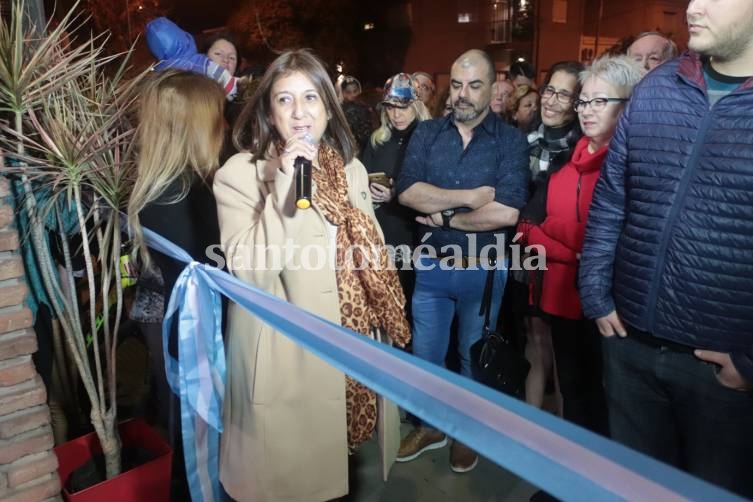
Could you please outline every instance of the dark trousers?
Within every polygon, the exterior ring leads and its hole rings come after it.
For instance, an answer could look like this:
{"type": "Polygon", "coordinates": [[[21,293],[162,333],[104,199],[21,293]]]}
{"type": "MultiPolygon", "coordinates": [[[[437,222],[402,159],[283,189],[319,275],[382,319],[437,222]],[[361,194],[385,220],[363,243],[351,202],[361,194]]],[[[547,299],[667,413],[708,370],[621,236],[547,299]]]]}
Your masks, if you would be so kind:
{"type": "Polygon", "coordinates": [[[552,340],[558,379],[563,402],[563,414],[565,419],[598,434],[608,435],[608,426],[606,401],[602,383],[602,370],[601,337],[593,321],[587,320],[572,320],[552,315],[551,320],[552,340]]]}
{"type": "Polygon", "coordinates": [[[151,396],[154,406],[155,423],[163,427],[170,433],[170,443],[174,445],[175,434],[174,430],[176,423],[180,421],[179,406],[179,400],[172,392],[167,381],[163,349],[162,324],[155,322],[140,322],[139,328],[147,344],[150,356],[151,396]]]}
{"type": "Polygon", "coordinates": [[[753,471],[750,466],[753,455],[753,392],[732,390],[721,385],[716,377],[717,366],[697,359],[691,351],[645,342],[646,333],[642,339],[637,336],[605,338],[602,343],[604,356],[606,390],[608,399],[610,426],[613,439],[630,447],[746,497],[753,498],[753,471]]]}

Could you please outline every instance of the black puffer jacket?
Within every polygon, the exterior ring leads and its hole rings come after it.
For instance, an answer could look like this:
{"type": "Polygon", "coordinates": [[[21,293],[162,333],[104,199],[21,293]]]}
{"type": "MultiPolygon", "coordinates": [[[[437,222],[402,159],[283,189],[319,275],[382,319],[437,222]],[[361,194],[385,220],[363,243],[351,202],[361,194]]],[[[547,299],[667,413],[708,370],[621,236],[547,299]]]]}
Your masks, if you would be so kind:
{"type": "Polygon", "coordinates": [[[699,55],[689,53],[656,69],[638,85],[615,133],[591,206],[579,277],[581,298],[586,315],[593,318],[604,316],[615,309],[623,320],[634,327],[686,345],[731,353],[737,369],[753,382],[753,77],[710,108],[699,55]]]}

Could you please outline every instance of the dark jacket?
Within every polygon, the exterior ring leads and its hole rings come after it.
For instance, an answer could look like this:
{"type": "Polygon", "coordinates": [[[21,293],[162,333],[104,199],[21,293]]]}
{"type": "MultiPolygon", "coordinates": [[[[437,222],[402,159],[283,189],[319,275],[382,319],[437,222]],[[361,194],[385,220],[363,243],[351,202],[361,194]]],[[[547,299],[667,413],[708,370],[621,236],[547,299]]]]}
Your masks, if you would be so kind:
{"type": "MultiPolygon", "coordinates": [[[[177,202],[170,202],[180,190],[180,181],[175,181],[158,200],[147,205],[139,214],[141,225],[154,231],[185,250],[196,261],[216,266],[218,265],[207,252],[207,247],[220,244],[220,236],[216,204],[210,185],[196,177],[193,182],[186,196],[177,202]]],[[[186,264],[153,250],[149,250],[152,258],[161,271],[164,279],[164,291],[166,303],[179,276],[186,264]]],[[[214,248],[213,252],[220,255],[219,248],[214,248]]]]}
{"type": "Polygon", "coordinates": [[[710,108],[699,55],[688,52],[650,72],[636,88],[614,136],[593,198],[579,275],[580,292],[585,314],[593,319],[605,315],[616,309],[623,321],[636,328],[685,345],[730,353],[737,368],[750,382],[753,378],[753,77],[710,108]]]}
{"type": "MultiPolygon", "coordinates": [[[[391,130],[390,139],[382,144],[375,147],[368,141],[361,157],[363,163],[369,173],[384,172],[395,183],[400,172],[410,137],[419,120],[414,120],[412,124],[403,131],[391,130]]],[[[403,244],[413,247],[415,238],[417,224],[415,220],[417,213],[409,207],[399,204],[396,195],[389,203],[381,204],[375,208],[375,213],[384,233],[386,243],[395,246],[403,244]]]]}

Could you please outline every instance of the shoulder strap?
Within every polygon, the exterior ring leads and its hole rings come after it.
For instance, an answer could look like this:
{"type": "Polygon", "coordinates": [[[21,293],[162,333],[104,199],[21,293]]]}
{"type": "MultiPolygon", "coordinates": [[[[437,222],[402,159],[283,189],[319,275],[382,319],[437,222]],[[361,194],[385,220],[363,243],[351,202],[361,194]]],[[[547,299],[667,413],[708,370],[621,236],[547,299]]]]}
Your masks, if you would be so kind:
{"type": "Polygon", "coordinates": [[[483,330],[485,334],[488,329],[490,322],[491,304],[493,289],[493,282],[497,264],[496,261],[496,256],[493,256],[490,252],[489,261],[489,265],[490,267],[487,273],[479,315],[484,315],[484,326],[483,330]]]}

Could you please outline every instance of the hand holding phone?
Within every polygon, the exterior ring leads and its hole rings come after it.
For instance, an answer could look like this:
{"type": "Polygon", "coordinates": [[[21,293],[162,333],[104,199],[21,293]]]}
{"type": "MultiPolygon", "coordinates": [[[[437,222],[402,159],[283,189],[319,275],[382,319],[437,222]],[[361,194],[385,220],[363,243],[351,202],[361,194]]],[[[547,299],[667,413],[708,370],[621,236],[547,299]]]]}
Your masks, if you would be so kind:
{"type": "Polygon", "coordinates": [[[390,178],[386,174],[385,172],[378,172],[374,173],[369,173],[368,178],[369,176],[369,183],[373,183],[381,185],[387,188],[391,188],[390,178]]]}

